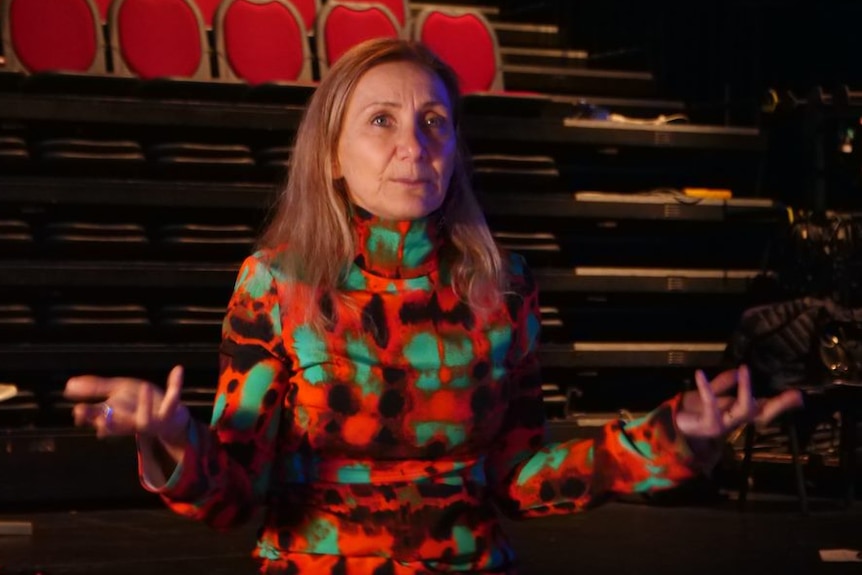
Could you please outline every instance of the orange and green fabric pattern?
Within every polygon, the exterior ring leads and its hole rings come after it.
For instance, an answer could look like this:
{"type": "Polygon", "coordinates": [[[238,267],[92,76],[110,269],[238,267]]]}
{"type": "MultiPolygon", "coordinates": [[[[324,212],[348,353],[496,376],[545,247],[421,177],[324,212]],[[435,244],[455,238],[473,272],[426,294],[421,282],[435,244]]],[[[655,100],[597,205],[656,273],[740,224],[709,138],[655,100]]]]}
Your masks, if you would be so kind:
{"type": "Polygon", "coordinates": [[[456,296],[449,282],[447,247],[437,214],[409,222],[385,221],[356,208],[359,252],[342,286],[345,298],[319,298],[321,310],[331,321],[323,332],[304,323],[300,285],[292,285],[279,269],[280,250],[261,251],[243,262],[224,323],[220,379],[211,424],[194,423],[185,457],[160,492],[167,505],[179,513],[224,529],[243,521],[261,504],[267,508],[256,551],[263,573],[354,575],[401,575],[425,573],[516,573],[515,556],[497,520],[497,509],[514,518],[578,512],[615,495],[673,487],[696,473],[693,458],[672,420],[680,398],[672,399],[638,422],[608,424],[597,439],[547,443],[537,350],[540,323],[536,287],[521,257],[510,256],[511,289],[500,307],[478,316],[456,296]]]}

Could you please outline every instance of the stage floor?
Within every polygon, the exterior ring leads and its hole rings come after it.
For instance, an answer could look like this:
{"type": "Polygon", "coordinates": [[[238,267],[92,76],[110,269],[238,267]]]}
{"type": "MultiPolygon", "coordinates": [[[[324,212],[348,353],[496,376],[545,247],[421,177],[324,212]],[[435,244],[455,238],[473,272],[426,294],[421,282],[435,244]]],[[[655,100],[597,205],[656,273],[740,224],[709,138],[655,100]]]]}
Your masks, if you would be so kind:
{"type": "MultiPolygon", "coordinates": [[[[794,497],[760,496],[750,501],[746,513],[740,513],[732,500],[719,501],[711,505],[672,507],[616,502],[578,516],[556,517],[506,523],[522,562],[522,575],[591,574],[629,574],[764,575],[797,573],[816,574],[862,574],[862,562],[824,563],[820,551],[839,549],[862,550],[862,503],[845,510],[829,500],[813,500],[809,516],[801,516],[794,497]]],[[[257,526],[252,524],[227,533],[216,532],[157,507],[132,509],[93,510],[0,514],[0,520],[30,520],[33,525],[33,536],[0,535],[0,574],[42,573],[46,575],[177,575],[181,574],[236,575],[257,572],[249,555],[257,526]]]]}

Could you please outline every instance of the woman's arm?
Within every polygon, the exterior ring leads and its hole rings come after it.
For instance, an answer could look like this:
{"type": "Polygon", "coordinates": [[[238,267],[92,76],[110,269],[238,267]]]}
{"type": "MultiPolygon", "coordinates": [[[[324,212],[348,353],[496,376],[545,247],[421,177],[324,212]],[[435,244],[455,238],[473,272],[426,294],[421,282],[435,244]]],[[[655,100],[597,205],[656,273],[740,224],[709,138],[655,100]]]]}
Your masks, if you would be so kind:
{"type": "Polygon", "coordinates": [[[139,442],[139,467],[143,485],[160,494],[169,507],[180,514],[204,521],[217,528],[228,528],[248,518],[267,490],[275,456],[284,400],[291,368],[282,344],[280,292],[269,266],[258,257],[252,255],[242,265],[223,325],[223,340],[220,351],[220,373],[211,424],[192,422],[189,427],[188,442],[176,467],[171,471],[172,458],[155,442],[139,442]]]}
{"type": "Polygon", "coordinates": [[[685,439],[678,431],[674,423],[681,399],[676,398],[664,404],[642,419],[631,422],[616,421],[606,425],[596,439],[581,439],[548,444],[538,358],[539,312],[537,288],[525,263],[519,261],[514,264],[514,284],[523,302],[514,318],[513,363],[509,376],[516,391],[507,409],[503,425],[486,462],[489,480],[502,510],[508,515],[516,518],[558,513],[570,513],[595,505],[613,494],[644,492],[672,487],[696,474],[697,465],[685,439]]]}

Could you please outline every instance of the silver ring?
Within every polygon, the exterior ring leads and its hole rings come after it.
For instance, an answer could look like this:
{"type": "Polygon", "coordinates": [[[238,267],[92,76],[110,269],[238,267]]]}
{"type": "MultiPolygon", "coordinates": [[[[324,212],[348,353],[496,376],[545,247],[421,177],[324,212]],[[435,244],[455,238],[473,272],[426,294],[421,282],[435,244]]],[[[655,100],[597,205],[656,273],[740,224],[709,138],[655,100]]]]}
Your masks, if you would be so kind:
{"type": "Polygon", "coordinates": [[[114,410],[106,401],[101,404],[101,412],[104,418],[105,422],[105,428],[110,428],[111,427],[114,410]]]}

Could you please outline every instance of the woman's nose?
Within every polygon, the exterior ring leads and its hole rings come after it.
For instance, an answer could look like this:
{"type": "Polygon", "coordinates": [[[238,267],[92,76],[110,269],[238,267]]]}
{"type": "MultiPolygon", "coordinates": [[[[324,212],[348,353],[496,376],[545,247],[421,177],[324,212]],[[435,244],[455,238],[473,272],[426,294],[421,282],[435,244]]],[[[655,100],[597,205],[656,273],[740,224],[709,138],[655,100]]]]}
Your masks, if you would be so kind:
{"type": "Polygon", "coordinates": [[[412,125],[404,128],[399,138],[399,156],[405,159],[418,159],[423,158],[427,154],[428,140],[427,136],[422,129],[420,125],[412,125]]]}

